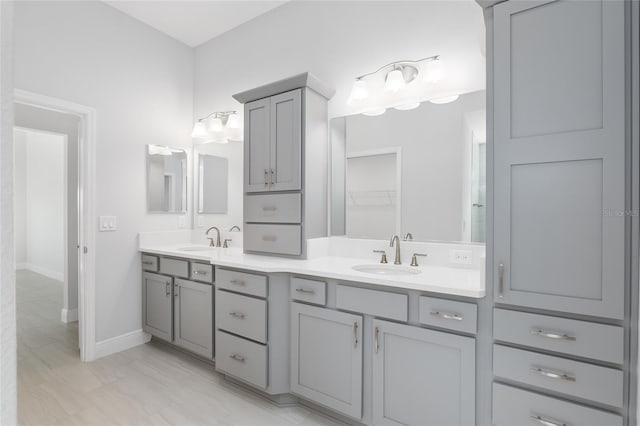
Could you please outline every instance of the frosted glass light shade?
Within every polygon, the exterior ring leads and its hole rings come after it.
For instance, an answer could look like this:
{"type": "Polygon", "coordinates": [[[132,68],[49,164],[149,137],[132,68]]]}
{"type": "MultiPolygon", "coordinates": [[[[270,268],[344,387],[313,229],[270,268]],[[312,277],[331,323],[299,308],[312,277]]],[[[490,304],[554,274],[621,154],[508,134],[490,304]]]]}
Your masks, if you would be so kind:
{"type": "Polygon", "coordinates": [[[363,111],[363,115],[370,116],[378,116],[383,114],[386,112],[386,108],[377,108],[379,109],[374,109],[364,112],[363,111]]]}
{"type": "Polygon", "coordinates": [[[452,102],[458,99],[459,95],[453,95],[449,96],[432,99],[430,101],[431,103],[436,104],[444,104],[452,102]]]}
{"type": "Polygon", "coordinates": [[[209,130],[212,132],[221,132],[223,129],[223,124],[221,119],[217,117],[215,117],[211,119],[209,130]]]}
{"type": "Polygon", "coordinates": [[[360,79],[355,81],[349,98],[353,101],[361,101],[369,97],[369,91],[367,82],[360,79]]]}
{"type": "Polygon", "coordinates": [[[436,59],[426,63],[426,67],[425,80],[430,83],[436,83],[444,79],[445,75],[445,65],[442,59],[436,59]]]}
{"type": "Polygon", "coordinates": [[[396,93],[406,85],[402,71],[397,69],[391,71],[387,74],[385,83],[384,90],[396,93]]]}
{"type": "Polygon", "coordinates": [[[239,117],[237,113],[233,113],[228,116],[227,123],[227,127],[231,129],[236,129],[240,128],[240,122],[239,117]]]}
{"type": "Polygon", "coordinates": [[[203,139],[207,138],[209,136],[207,130],[207,129],[204,123],[200,121],[199,121],[194,124],[194,126],[191,135],[192,138],[196,138],[203,139]]]}
{"type": "Polygon", "coordinates": [[[416,108],[419,107],[420,103],[421,102],[411,102],[413,103],[408,103],[395,106],[394,108],[398,110],[411,110],[416,108]]]}

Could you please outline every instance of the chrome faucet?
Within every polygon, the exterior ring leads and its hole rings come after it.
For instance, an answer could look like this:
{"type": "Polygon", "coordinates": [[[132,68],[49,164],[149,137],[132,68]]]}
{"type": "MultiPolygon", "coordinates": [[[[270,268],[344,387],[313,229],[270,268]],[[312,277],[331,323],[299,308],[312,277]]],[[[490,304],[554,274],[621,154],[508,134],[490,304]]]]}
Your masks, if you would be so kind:
{"type": "Polygon", "coordinates": [[[399,265],[401,264],[400,245],[400,239],[398,235],[395,235],[391,238],[390,243],[390,247],[393,247],[395,242],[395,244],[396,250],[394,263],[395,265],[399,265]]]}
{"type": "Polygon", "coordinates": [[[217,227],[213,226],[206,231],[205,235],[209,236],[209,232],[214,229],[217,233],[216,242],[214,246],[214,239],[212,238],[207,238],[210,242],[210,246],[213,247],[219,247],[221,246],[220,237],[220,231],[217,227]]]}
{"type": "Polygon", "coordinates": [[[231,232],[235,230],[240,231],[241,231],[239,227],[236,225],[232,226],[229,230],[229,232],[231,232]]]}

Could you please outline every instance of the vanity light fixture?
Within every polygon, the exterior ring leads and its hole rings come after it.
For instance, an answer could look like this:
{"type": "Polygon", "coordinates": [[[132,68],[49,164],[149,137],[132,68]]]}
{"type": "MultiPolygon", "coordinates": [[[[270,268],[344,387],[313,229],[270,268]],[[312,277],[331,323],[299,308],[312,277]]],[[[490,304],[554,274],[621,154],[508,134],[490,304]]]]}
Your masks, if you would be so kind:
{"type": "Polygon", "coordinates": [[[394,105],[394,109],[403,111],[415,109],[415,108],[419,107],[420,103],[421,102],[413,102],[411,103],[403,104],[395,106],[394,105]]]}
{"type": "Polygon", "coordinates": [[[386,112],[386,108],[376,108],[378,109],[373,109],[363,112],[363,115],[370,116],[378,116],[383,114],[386,112]]]}
{"type": "Polygon", "coordinates": [[[368,98],[369,94],[368,83],[364,80],[359,78],[355,81],[349,98],[354,101],[361,101],[368,98]]]}
{"type": "Polygon", "coordinates": [[[213,112],[200,119],[195,123],[191,134],[192,138],[203,139],[207,142],[223,143],[227,143],[231,140],[239,140],[240,136],[239,131],[240,127],[240,120],[236,110],[231,111],[213,112]]]}
{"type": "Polygon", "coordinates": [[[448,96],[431,99],[428,101],[434,104],[444,104],[452,102],[458,99],[460,95],[452,95],[448,96]]]}

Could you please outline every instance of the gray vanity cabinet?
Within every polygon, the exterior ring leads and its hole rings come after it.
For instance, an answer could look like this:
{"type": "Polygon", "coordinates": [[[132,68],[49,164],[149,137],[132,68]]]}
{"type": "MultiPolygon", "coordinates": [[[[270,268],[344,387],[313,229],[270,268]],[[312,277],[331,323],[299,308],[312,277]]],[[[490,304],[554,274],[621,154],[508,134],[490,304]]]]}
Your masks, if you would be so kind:
{"type": "Polygon", "coordinates": [[[270,126],[271,120],[270,115],[271,105],[270,98],[256,100],[246,104],[245,107],[245,192],[254,192],[269,191],[270,157],[270,126]]]}
{"type": "Polygon", "coordinates": [[[213,322],[212,285],[175,278],[174,283],[175,315],[174,328],[175,344],[207,358],[213,358],[213,322]]]}
{"type": "Polygon", "coordinates": [[[494,76],[494,266],[494,300],[501,303],[616,319],[624,319],[625,259],[625,207],[627,188],[625,165],[625,5],[623,1],[542,1],[530,2],[510,1],[494,5],[493,68],[494,76]]]}
{"type": "Polygon", "coordinates": [[[363,320],[362,316],[296,303],[291,303],[291,351],[290,368],[291,392],[323,405],[329,408],[354,418],[362,419],[362,385],[363,351],[362,338],[363,320]]]}
{"type": "Polygon", "coordinates": [[[173,278],[149,272],[143,272],[143,330],[157,337],[170,342],[172,341],[172,299],[173,297],[172,284],[173,278]]]}
{"type": "Polygon", "coordinates": [[[469,426],[475,424],[475,339],[386,321],[373,320],[373,424],[380,425],[469,426]]]}

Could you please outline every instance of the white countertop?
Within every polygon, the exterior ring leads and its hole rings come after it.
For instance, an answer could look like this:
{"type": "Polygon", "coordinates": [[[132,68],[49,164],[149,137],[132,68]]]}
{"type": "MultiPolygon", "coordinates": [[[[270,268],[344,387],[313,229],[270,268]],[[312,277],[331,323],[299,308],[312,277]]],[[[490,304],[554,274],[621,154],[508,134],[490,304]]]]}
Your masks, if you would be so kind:
{"type": "Polygon", "coordinates": [[[353,265],[376,264],[370,259],[329,256],[303,260],[247,254],[236,248],[223,249],[203,247],[203,251],[185,251],[179,249],[195,246],[191,243],[165,245],[141,245],[139,249],[142,252],[204,261],[216,265],[249,270],[266,273],[288,273],[322,277],[340,280],[360,282],[391,287],[475,298],[481,298],[485,296],[483,273],[482,269],[476,269],[440,266],[423,266],[415,267],[422,273],[413,275],[379,275],[353,270],[353,265]]]}

